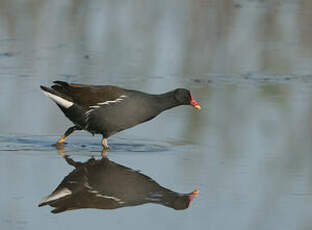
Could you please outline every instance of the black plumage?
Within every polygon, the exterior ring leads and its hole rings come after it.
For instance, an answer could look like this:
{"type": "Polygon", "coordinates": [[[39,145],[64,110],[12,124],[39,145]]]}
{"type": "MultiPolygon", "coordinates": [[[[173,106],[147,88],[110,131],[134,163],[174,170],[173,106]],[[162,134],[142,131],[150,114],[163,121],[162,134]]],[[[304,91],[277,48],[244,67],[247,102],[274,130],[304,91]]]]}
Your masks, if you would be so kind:
{"type": "Polygon", "coordinates": [[[134,126],[152,119],[163,111],[167,110],[173,107],[181,105],[193,105],[196,109],[200,109],[199,105],[192,96],[189,90],[183,89],[177,89],[163,94],[155,95],[133,90],[125,89],[115,86],[106,85],[102,86],[75,84],[59,81],[54,81],[54,85],[50,88],[43,86],[41,88],[47,96],[49,96],[60,108],[63,112],[75,125],[67,130],[62,138],[58,142],[59,144],[63,142],[67,136],[76,130],[86,130],[93,134],[102,134],[103,138],[102,143],[104,148],[108,148],[107,142],[107,138],[116,133],[134,126]]]}
{"type": "Polygon", "coordinates": [[[99,160],[92,158],[83,163],[74,161],[66,155],[65,157],[66,161],[76,168],[69,175],[64,178],[60,185],[56,188],[52,194],[43,199],[39,206],[49,205],[55,208],[52,212],[57,213],[70,210],[86,208],[107,209],[114,209],[127,206],[133,206],[148,203],[157,203],[178,210],[187,209],[192,199],[197,195],[198,190],[185,194],[177,193],[161,186],[151,178],[139,172],[114,162],[105,157],[99,160]]]}

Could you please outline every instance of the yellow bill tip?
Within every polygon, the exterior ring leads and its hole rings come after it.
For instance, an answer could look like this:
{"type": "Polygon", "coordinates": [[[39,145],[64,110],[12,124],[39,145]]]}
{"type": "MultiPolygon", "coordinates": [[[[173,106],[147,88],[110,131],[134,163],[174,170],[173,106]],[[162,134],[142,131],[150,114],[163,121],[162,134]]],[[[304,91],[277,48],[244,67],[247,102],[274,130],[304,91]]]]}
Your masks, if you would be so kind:
{"type": "Polygon", "coordinates": [[[196,105],[194,106],[197,110],[201,110],[201,106],[200,105],[196,105]]]}

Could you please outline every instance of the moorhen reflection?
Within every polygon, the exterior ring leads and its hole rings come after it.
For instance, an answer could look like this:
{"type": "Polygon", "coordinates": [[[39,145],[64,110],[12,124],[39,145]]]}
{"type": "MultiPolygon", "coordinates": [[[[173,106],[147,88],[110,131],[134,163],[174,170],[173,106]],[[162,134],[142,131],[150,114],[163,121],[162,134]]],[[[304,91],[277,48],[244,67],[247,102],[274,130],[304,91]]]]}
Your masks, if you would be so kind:
{"type": "Polygon", "coordinates": [[[98,160],[91,158],[84,163],[75,161],[66,155],[64,157],[67,163],[75,167],[71,173],[65,177],[59,186],[48,196],[40,202],[39,206],[49,205],[55,208],[51,213],[59,213],[64,211],[85,208],[108,209],[114,209],[127,206],[133,206],[148,203],[156,203],[178,210],[186,209],[194,197],[198,194],[198,190],[185,194],[178,193],[165,188],[161,186],[151,178],[139,172],[132,169],[116,163],[110,160],[102,154],[102,158],[98,160]]]}

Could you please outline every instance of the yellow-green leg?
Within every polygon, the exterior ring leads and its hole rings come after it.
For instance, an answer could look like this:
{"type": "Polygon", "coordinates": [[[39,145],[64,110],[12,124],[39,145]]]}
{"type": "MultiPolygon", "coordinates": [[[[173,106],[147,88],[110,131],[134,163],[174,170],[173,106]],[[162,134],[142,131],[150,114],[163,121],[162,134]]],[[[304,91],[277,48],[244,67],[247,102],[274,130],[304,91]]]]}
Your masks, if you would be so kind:
{"type": "Polygon", "coordinates": [[[76,126],[72,126],[74,127],[70,127],[69,130],[68,128],[62,137],[58,140],[56,144],[62,144],[68,136],[72,133],[77,130],[81,130],[82,129],[76,126]]]}
{"type": "Polygon", "coordinates": [[[102,141],[102,145],[105,150],[109,150],[110,149],[107,143],[107,138],[105,138],[103,137],[102,141]]]}

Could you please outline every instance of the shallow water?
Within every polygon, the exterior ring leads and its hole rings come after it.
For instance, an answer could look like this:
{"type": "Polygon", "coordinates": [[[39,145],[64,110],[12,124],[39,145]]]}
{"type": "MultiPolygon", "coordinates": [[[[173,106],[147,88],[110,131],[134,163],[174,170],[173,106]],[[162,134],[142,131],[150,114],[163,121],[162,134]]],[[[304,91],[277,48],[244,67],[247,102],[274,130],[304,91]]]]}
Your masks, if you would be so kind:
{"type": "MultiPolygon", "coordinates": [[[[2,0],[0,4],[0,183],[0,229],[75,229],[96,228],[171,229],[310,229],[312,206],[312,122],[312,53],[310,20],[311,2],[307,1],[182,1],[177,0],[144,2],[135,0],[131,5],[115,1],[35,1],[2,0]],[[149,122],[117,134],[109,139],[111,150],[108,154],[110,160],[143,173],[173,191],[184,193],[199,189],[199,193],[188,209],[178,211],[155,204],[148,204],[111,210],[84,209],[53,215],[51,206],[38,207],[39,202],[53,191],[61,181],[72,169],[65,161],[53,144],[71,124],[54,103],[44,96],[40,91],[39,85],[50,85],[54,79],[93,84],[114,84],[129,88],[155,93],[164,92],[177,87],[188,87],[203,109],[199,112],[185,105],[166,112],[149,122]]],[[[64,152],[76,161],[86,162],[90,157],[101,158],[100,138],[78,130],[66,140],[64,152]]]]}

